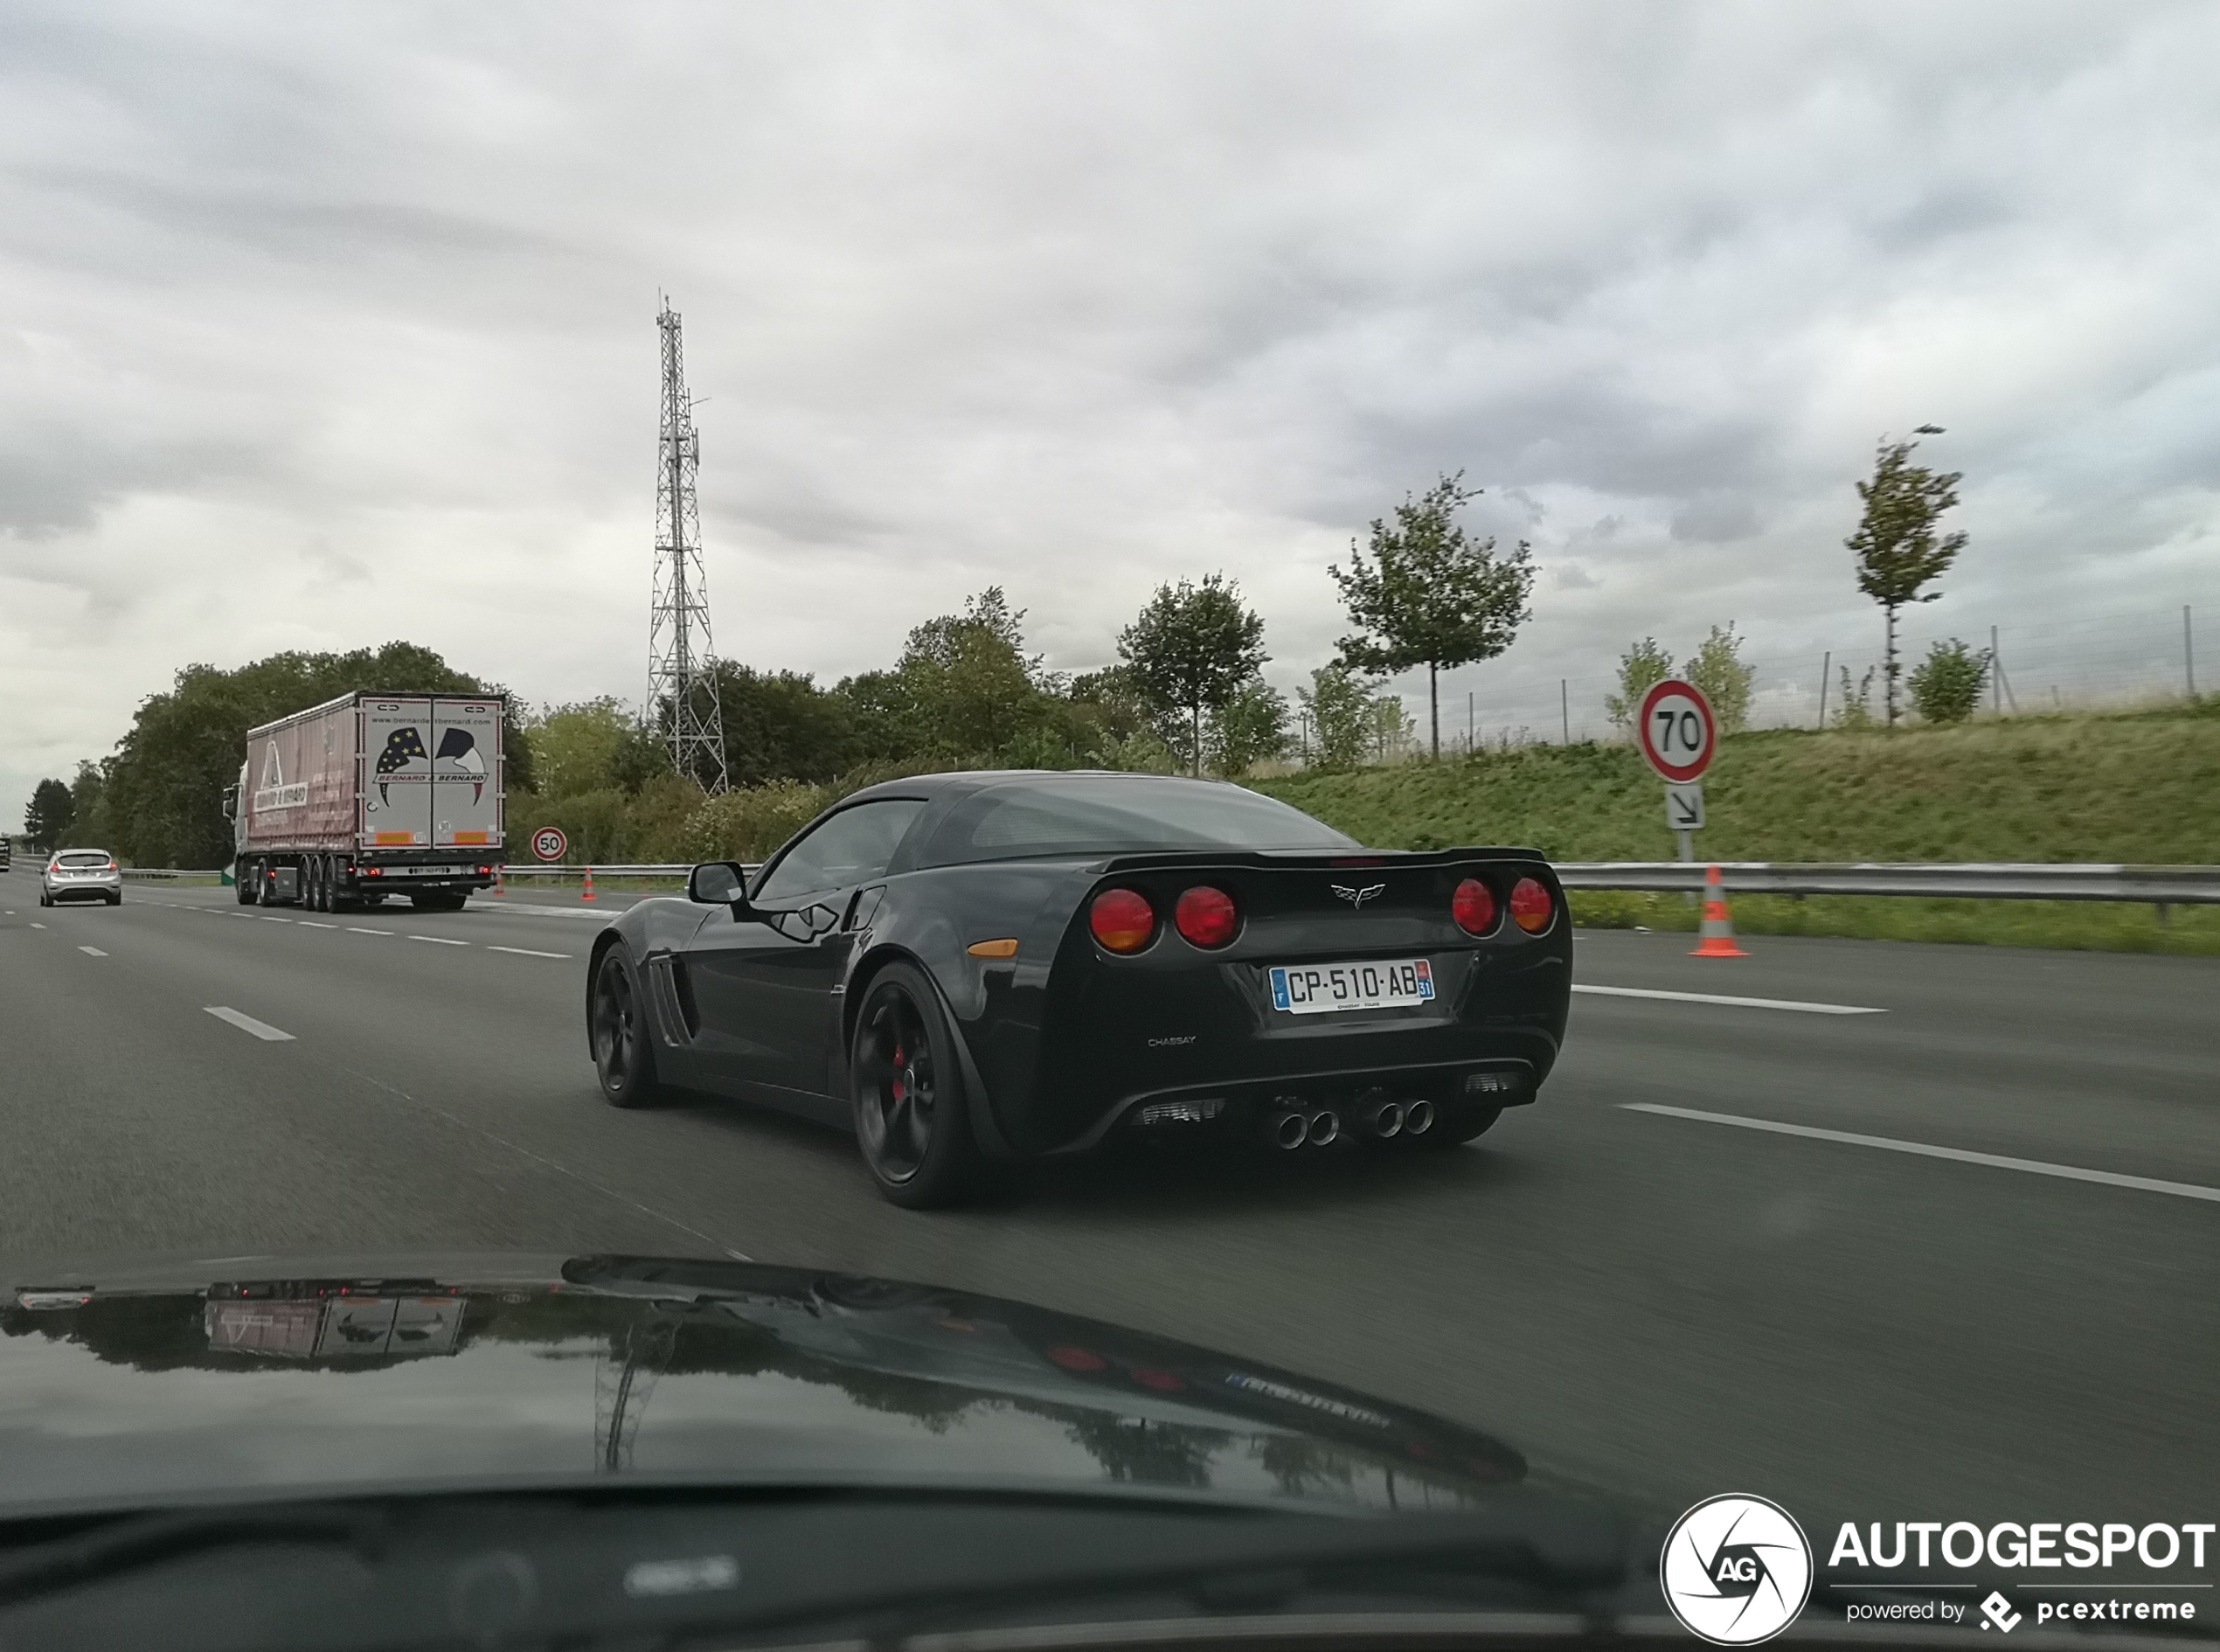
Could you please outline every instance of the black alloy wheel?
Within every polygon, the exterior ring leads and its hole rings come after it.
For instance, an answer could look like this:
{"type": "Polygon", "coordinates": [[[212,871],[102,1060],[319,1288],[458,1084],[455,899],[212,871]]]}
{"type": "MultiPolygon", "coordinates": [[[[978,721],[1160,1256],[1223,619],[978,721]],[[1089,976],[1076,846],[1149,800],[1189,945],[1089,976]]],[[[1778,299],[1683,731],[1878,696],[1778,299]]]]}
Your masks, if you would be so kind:
{"type": "Polygon", "coordinates": [[[872,979],[856,1023],[850,1067],[856,1128],[864,1159],[882,1194],[898,1205],[921,1209],[954,1204],[976,1190],[982,1167],[972,1139],[961,1070],[954,1055],[954,1036],[929,980],[913,966],[896,962],[872,979]]]}
{"type": "Polygon", "coordinates": [[[591,1046],[603,1096],[614,1106],[628,1108],[644,1106],[656,1098],[660,1089],[642,1001],[635,975],[622,942],[607,949],[595,970],[590,1020],[591,1046]]]}

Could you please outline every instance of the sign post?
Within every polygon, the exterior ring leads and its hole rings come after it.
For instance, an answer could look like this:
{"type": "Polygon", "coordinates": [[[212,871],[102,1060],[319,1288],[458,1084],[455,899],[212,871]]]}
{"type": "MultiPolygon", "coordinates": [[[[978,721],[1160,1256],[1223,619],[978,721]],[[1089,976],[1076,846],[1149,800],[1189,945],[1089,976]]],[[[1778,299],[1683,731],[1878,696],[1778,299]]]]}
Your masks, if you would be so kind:
{"type": "Polygon", "coordinates": [[[531,840],[531,850],[536,857],[544,862],[554,862],[562,860],[567,852],[567,838],[558,828],[545,827],[535,832],[531,840]]]}
{"type": "Polygon", "coordinates": [[[1637,739],[1644,758],[1666,782],[1667,823],[1676,834],[1680,860],[1693,861],[1692,833],[1706,823],[1701,778],[1711,764],[1717,747],[1717,722],[1711,707],[1701,691],[1684,680],[1668,677],[1653,685],[1643,698],[1637,719],[1637,739]]]}

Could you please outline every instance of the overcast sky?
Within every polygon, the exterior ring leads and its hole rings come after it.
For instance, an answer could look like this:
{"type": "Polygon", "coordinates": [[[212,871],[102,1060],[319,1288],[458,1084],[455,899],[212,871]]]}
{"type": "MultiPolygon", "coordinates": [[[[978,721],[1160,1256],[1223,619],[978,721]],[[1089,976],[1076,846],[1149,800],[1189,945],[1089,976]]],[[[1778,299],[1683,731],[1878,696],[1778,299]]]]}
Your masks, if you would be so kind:
{"type": "Polygon", "coordinates": [[[2196,5],[960,4],[559,5],[0,7],[0,815],[13,827],[34,780],[109,750],[137,703],[186,664],[412,638],[539,703],[645,691],[661,290],[681,312],[702,440],[702,512],[718,651],[831,679],[889,662],[910,625],[999,581],[1056,668],[1093,668],[1158,580],[1224,569],[1265,614],[1273,681],[1291,687],[1345,628],[1327,570],[1369,520],[1446,469],[1488,489],[1474,517],[1537,548],[1536,618],[1508,656],[1448,679],[1457,722],[1555,719],[1561,677],[1582,721],[1628,638],[1650,632],[1684,654],[1714,621],[1737,621],[1780,711],[1809,711],[1822,649],[1862,664],[1880,640],[1842,546],[1877,436],[1941,423],[1925,456],[1963,471],[1967,552],[1912,635],[2114,624],[2114,645],[2178,652],[2181,605],[2220,602],[2220,7],[2196,5]]]}

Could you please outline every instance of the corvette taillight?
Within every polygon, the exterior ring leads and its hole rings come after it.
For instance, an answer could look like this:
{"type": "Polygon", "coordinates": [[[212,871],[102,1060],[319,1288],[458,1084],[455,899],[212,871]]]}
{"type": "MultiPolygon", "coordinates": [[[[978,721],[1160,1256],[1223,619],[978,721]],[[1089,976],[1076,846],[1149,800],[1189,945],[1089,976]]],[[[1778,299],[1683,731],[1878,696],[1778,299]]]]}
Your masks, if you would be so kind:
{"type": "Polygon", "coordinates": [[[1475,936],[1483,935],[1494,927],[1496,920],[1496,905],[1493,892],[1483,881],[1467,878],[1459,884],[1453,895],[1453,915],[1460,928],[1475,936]]]}
{"type": "Polygon", "coordinates": [[[1230,943],[1239,927],[1238,913],[1231,897],[1218,888],[1203,885],[1183,891],[1175,906],[1175,925],[1184,939],[1199,948],[1217,948],[1230,943]]]}
{"type": "Polygon", "coordinates": [[[1521,878],[1511,892],[1509,906],[1513,918],[1520,928],[1531,934],[1539,934],[1550,927],[1555,911],[1553,900],[1547,888],[1535,878],[1521,878]]]}
{"type": "Polygon", "coordinates": [[[1112,889],[1096,897],[1089,909],[1090,927],[1097,941],[1112,953],[1130,954],[1144,948],[1153,938],[1156,928],[1156,913],[1146,898],[1131,889],[1112,889]]]}

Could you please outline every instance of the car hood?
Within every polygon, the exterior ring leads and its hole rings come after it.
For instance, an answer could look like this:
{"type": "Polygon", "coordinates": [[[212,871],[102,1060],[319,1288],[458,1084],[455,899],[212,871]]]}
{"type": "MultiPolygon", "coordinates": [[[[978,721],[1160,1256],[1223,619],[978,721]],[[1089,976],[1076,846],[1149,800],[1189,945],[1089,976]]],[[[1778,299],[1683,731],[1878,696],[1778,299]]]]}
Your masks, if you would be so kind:
{"type": "Polygon", "coordinates": [[[226,1497],[620,1482],[1042,1488],[1365,1510],[1466,1508],[1525,1477],[1525,1461],[1503,1443],[1417,1412],[1252,1362],[1015,1302],[912,1284],[741,1262],[633,1257],[386,1254],[35,1263],[9,1268],[0,1301],[0,1517],[64,1510],[137,1508],[226,1497]]]}

